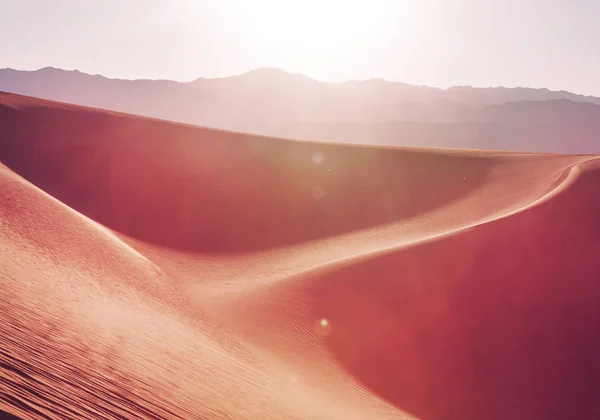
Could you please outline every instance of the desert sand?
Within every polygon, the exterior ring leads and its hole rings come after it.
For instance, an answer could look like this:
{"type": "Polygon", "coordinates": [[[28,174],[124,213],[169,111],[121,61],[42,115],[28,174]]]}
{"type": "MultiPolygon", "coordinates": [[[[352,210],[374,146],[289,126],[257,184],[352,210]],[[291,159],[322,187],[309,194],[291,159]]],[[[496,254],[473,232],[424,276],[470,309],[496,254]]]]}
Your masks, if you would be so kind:
{"type": "Polygon", "coordinates": [[[600,159],[590,155],[553,155],[466,150],[375,147],[278,139],[222,131],[0,93],[0,409],[23,418],[372,419],[600,419],[600,335],[600,159]]]}

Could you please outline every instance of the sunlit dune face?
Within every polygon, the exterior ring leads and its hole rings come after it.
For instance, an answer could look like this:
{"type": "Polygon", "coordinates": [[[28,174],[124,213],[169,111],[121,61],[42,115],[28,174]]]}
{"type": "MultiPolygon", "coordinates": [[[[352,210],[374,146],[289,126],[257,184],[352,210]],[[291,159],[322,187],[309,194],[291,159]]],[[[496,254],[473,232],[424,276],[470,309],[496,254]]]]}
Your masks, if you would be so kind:
{"type": "Polygon", "coordinates": [[[286,63],[297,68],[308,68],[312,66],[316,71],[325,71],[328,63],[361,59],[357,53],[369,48],[374,48],[398,25],[404,22],[398,22],[398,14],[407,8],[407,0],[378,0],[366,1],[320,0],[286,1],[276,0],[257,0],[240,3],[235,12],[237,16],[235,25],[248,44],[249,49],[265,57],[277,57],[279,63],[286,63]]]}

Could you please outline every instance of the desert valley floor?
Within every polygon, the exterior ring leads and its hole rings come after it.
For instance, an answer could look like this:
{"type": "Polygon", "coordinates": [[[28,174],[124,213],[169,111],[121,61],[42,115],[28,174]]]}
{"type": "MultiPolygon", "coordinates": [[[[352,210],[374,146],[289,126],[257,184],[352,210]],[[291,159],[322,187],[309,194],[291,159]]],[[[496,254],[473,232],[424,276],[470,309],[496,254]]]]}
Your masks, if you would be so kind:
{"type": "Polygon", "coordinates": [[[485,420],[490,419],[600,419],[600,333],[600,158],[588,155],[553,155],[482,151],[377,147],[275,139],[185,125],[0,93],[0,409],[22,418],[359,419],[485,420]]]}

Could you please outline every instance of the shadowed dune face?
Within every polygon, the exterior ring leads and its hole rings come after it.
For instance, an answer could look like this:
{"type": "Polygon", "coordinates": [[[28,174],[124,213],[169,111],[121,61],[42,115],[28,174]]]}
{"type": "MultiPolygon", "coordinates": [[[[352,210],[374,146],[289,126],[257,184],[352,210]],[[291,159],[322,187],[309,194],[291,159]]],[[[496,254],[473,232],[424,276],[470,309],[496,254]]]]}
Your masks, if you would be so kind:
{"type": "Polygon", "coordinates": [[[600,321],[599,288],[600,254],[600,169],[594,169],[581,175],[570,187],[551,200],[507,218],[497,220],[446,238],[348,266],[313,280],[310,292],[317,311],[333,325],[326,342],[348,371],[368,387],[399,407],[423,419],[532,419],[595,418],[600,416],[600,403],[596,391],[600,386],[600,370],[595,361],[600,350],[600,340],[596,326],[600,321]]]}
{"type": "Polygon", "coordinates": [[[274,142],[267,138],[229,133],[82,109],[41,106],[22,100],[18,105],[0,107],[0,123],[3,128],[0,145],[3,162],[16,172],[71,207],[112,229],[138,239],[173,248],[211,253],[252,251],[296,243],[389,223],[427,212],[464,195],[482,183],[489,168],[489,162],[465,157],[459,154],[445,155],[437,153],[286,141],[274,142]]]}

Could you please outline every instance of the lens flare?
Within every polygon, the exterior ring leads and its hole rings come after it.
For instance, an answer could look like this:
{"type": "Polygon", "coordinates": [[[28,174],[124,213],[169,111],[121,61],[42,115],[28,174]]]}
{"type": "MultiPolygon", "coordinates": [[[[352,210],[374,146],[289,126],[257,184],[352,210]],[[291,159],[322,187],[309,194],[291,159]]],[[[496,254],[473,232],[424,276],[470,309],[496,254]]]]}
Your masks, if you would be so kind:
{"type": "Polygon", "coordinates": [[[320,152],[316,151],[318,152],[313,153],[312,157],[312,161],[317,165],[321,165],[324,161],[325,159],[324,155],[320,152]]]}

